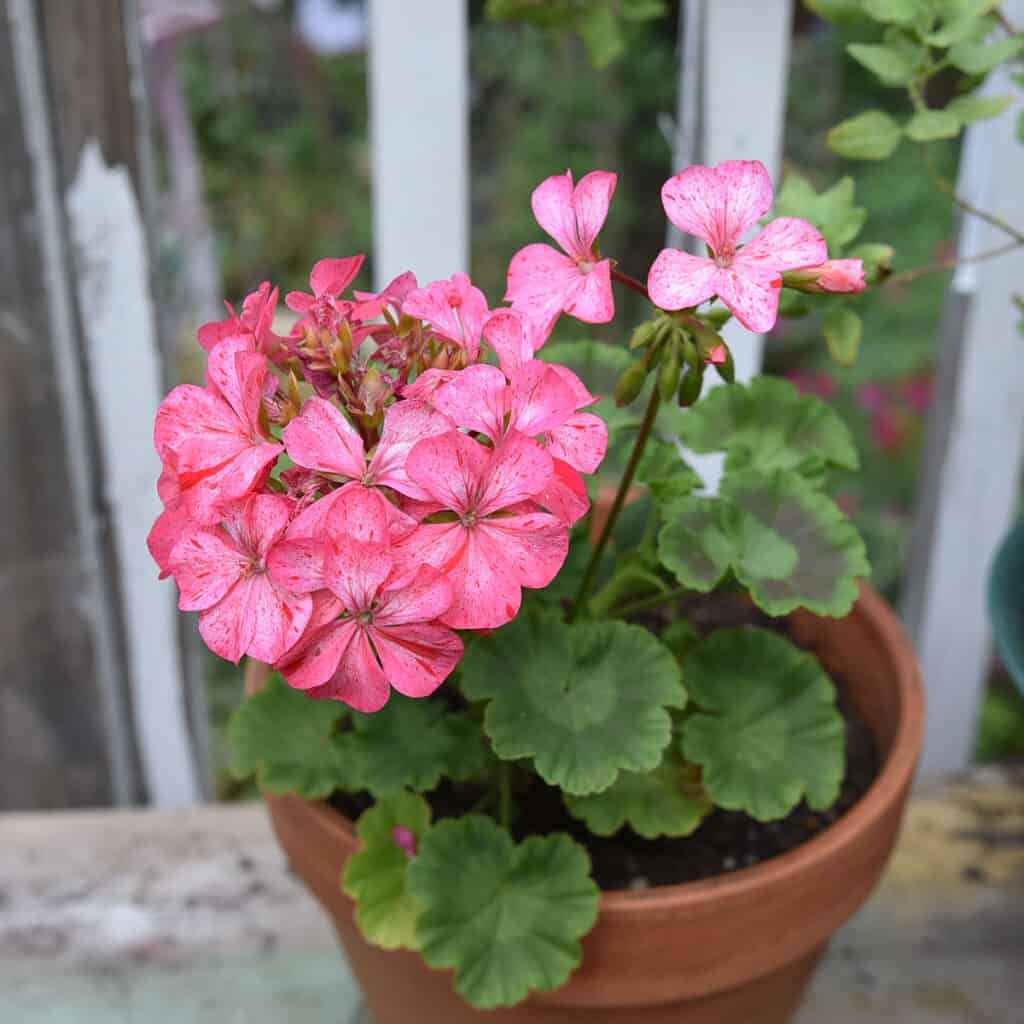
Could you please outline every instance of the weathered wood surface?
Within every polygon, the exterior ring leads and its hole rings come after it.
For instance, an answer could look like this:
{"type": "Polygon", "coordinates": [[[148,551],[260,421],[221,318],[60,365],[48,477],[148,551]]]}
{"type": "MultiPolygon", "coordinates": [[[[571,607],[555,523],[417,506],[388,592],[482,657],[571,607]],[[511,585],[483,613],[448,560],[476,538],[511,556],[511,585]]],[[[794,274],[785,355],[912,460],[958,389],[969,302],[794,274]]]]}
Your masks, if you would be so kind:
{"type": "Polygon", "coordinates": [[[0,454],[7,503],[0,524],[0,585],[4,610],[0,662],[0,809],[131,803],[147,797],[171,803],[197,799],[200,790],[186,725],[177,627],[169,592],[158,589],[145,549],[145,533],[159,508],[152,490],[158,468],[149,439],[163,377],[155,333],[140,194],[147,171],[133,45],[132,0],[0,0],[0,381],[4,442],[0,454]]]}
{"type": "MultiPolygon", "coordinates": [[[[187,810],[8,815],[0,820],[0,1019],[25,1024],[222,1024],[226,1021],[266,1024],[298,1019],[307,1024],[355,1024],[359,999],[322,913],[287,870],[261,805],[249,804],[187,810]]],[[[970,780],[913,802],[904,835],[882,887],[863,912],[838,934],[796,1024],[1011,1024],[1024,1000],[1024,778],[983,770],[970,780]]]]}

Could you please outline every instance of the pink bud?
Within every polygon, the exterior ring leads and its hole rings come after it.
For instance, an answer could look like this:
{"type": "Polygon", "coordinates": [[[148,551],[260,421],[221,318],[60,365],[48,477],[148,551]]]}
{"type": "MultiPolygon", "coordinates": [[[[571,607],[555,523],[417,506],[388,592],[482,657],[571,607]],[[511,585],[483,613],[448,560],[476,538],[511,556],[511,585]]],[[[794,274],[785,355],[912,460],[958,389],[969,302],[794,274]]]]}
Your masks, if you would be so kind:
{"type": "Polygon", "coordinates": [[[393,828],[392,833],[392,839],[396,847],[404,852],[410,859],[416,856],[417,852],[417,838],[413,830],[405,826],[399,825],[393,828]]]}
{"type": "Polygon", "coordinates": [[[784,276],[784,284],[788,287],[811,293],[858,293],[864,291],[866,284],[862,259],[838,259],[828,261],[819,265],[788,272],[784,276]]]}
{"type": "Polygon", "coordinates": [[[724,344],[719,344],[712,349],[708,357],[708,362],[712,365],[719,366],[724,365],[727,361],[728,355],[727,350],[724,344]]]}

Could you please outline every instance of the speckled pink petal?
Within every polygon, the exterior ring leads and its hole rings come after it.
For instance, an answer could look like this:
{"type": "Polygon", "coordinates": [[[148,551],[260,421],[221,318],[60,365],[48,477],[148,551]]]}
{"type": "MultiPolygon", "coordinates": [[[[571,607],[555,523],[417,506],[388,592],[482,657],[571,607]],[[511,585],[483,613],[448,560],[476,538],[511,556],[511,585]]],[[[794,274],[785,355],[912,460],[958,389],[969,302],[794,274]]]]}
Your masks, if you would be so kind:
{"type": "Polygon", "coordinates": [[[231,540],[224,531],[219,529],[194,529],[184,534],[172,549],[168,558],[168,567],[174,576],[180,591],[179,608],[184,611],[195,611],[209,608],[220,602],[241,576],[251,557],[231,540]]]}
{"type": "Polygon", "coordinates": [[[668,180],[662,188],[662,201],[667,216],[680,230],[705,240],[717,254],[738,245],[744,235],[771,207],[773,199],[772,182],[764,165],[758,161],[728,161],[712,168],[701,165],[691,166],[668,180]]]}
{"type": "Polygon", "coordinates": [[[262,561],[272,546],[283,536],[291,518],[295,502],[281,494],[269,494],[256,494],[247,499],[243,507],[241,523],[243,545],[262,561]]]}
{"type": "Polygon", "coordinates": [[[715,281],[718,269],[712,260],[694,256],[676,249],[666,248],[661,251],[650,268],[647,285],[651,301],[661,309],[674,310],[694,307],[715,295],[715,281]]]}
{"type": "Polygon", "coordinates": [[[617,175],[611,172],[593,171],[581,178],[573,193],[572,202],[575,218],[578,249],[566,249],[572,255],[584,260],[592,251],[599,234],[604,225],[617,182],[617,175]]]}
{"type": "Polygon", "coordinates": [[[492,561],[503,561],[507,570],[519,585],[532,588],[546,587],[559,572],[568,554],[569,540],[567,527],[553,515],[538,511],[500,518],[489,518],[480,522],[477,531],[477,540],[492,561]]]}
{"type": "Polygon", "coordinates": [[[274,663],[299,641],[310,618],[312,607],[312,598],[308,595],[297,595],[279,589],[263,574],[253,578],[246,613],[254,619],[253,635],[245,653],[254,658],[267,663],[274,663]]]}
{"type": "Polygon", "coordinates": [[[471,431],[483,433],[493,441],[498,441],[504,433],[511,395],[503,372],[497,367],[484,364],[469,367],[457,375],[436,393],[435,404],[456,426],[471,431]]]}
{"type": "Polygon", "coordinates": [[[757,266],[773,270],[788,270],[814,266],[827,260],[827,245],[819,231],[806,221],[792,217],[780,217],[770,222],[750,243],[739,250],[733,261],[733,267],[757,266]]]}
{"type": "Polygon", "coordinates": [[[316,299],[311,295],[307,293],[299,291],[293,291],[286,294],[285,299],[286,306],[294,312],[302,314],[307,314],[316,303],[316,299]]]}
{"type": "Polygon", "coordinates": [[[326,536],[333,540],[380,545],[387,545],[391,534],[390,516],[393,508],[380,492],[357,482],[353,482],[343,487],[326,523],[326,536]]]}
{"type": "Polygon", "coordinates": [[[460,527],[463,543],[457,548],[458,556],[443,568],[451,582],[453,594],[451,604],[441,620],[446,625],[459,629],[491,629],[500,627],[516,616],[521,603],[521,587],[512,574],[500,547],[500,539],[493,541],[481,540],[481,523],[469,531],[460,527]]]}
{"type": "Polygon", "coordinates": [[[509,432],[500,444],[494,449],[479,487],[479,496],[473,508],[479,516],[486,516],[525,500],[544,490],[550,480],[553,470],[551,457],[537,441],[514,430],[509,432]]]}
{"type": "Polygon", "coordinates": [[[375,623],[369,631],[378,654],[387,680],[394,689],[408,697],[417,698],[427,697],[441,685],[460,661],[464,650],[462,639],[452,630],[438,624],[428,623],[393,626],[382,626],[375,623]]]}
{"type": "Polygon", "coordinates": [[[302,413],[285,427],[283,437],[289,456],[299,465],[322,472],[336,473],[359,479],[365,471],[365,453],[361,437],[337,407],[325,399],[313,396],[303,404],[302,413]]]}
{"type": "Polygon", "coordinates": [[[567,171],[563,174],[551,176],[539,184],[534,190],[531,196],[531,206],[538,224],[567,252],[572,253],[577,241],[576,218],[572,203],[574,184],[571,172],[567,171]]]}
{"type": "Polygon", "coordinates": [[[170,556],[174,547],[194,526],[186,510],[179,507],[166,508],[154,523],[147,537],[147,546],[154,560],[160,568],[160,579],[164,578],[170,574],[170,556]]]}
{"type": "Polygon", "coordinates": [[[576,409],[578,410],[600,401],[599,397],[593,395],[577,374],[567,367],[557,364],[549,364],[572,391],[575,397],[576,409]]]}
{"type": "Polygon", "coordinates": [[[341,660],[357,631],[356,623],[350,619],[325,624],[307,634],[297,646],[285,654],[275,665],[291,686],[298,689],[307,690],[322,686],[336,673],[341,660]]]}
{"type": "Polygon", "coordinates": [[[563,460],[580,472],[593,473],[598,469],[606,454],[608,442],[608,425],[599,417],[592,413],[575,413],[561,425],[547,435],[547,449],[557,459],[563,460]]]}
{"type": "MultiPolygon", "coordinates": [[[[218,395],[194,385],[179,385],[170,392],[161,403],[157,413],[154,431],[154,441],[157,452],[163,463],[176,468],[177,454],[184,443],[198,436],[210,435],[231,437],[229,451],[237,450],[239,441],[235,440],[239,422],[230,407],[218,395]]],[[[214,465],[218,464],[218,460],[208,463],[214,465]]]]}
{"type": "Polygon", "coordinates": [[[511,302],[515,310],[543,325],[550,325],[582,286],[583,274],[574,260],[548,245],[536,242],[520,250],[514,255],[509,265],[505,300],[511,302]]]}
{"type": "Polygon", "coordinates": [[[518,368],[533,358],[535,351],[543,344],[544,338],[538,344],[537,339],[541,334],[539,328],[523,314],[511,309],[501,308],[491,313],[484,326],[483,338],[498,357],[500,368],[507,378],[511,378],[518,368]]]}
{"type": "Polygon", "coordinates": [[[287,591],[297,594],[308,594],[325,588],[324,567],[328,548],[323,540],[311,536],[281,541],[270,550],[267,559],[267,569],[273,581],[287,591]]]}
{"type": "Polygon", "coordinates": [[[474,505],[481,481],[490,461],[490,451],[481,444],[464,434],[454,430],[419,442],[410,451],[406,464],[406,471],[410,479],[443,507],[461,513],[468,511],[474,505]]]}
{"type": "Polygon", "coordinates": [[[590,501],[585,482],[579,472],[562,459],[554,458],[554,472],[547,488],[541,493],[535,496],[537,501],[567,526],[572,526],[589,511],[590,501]]]}
{"type": "Polygon", "coordinates": [[[480,289],[476,288],[466,274],[458,273],[447,281],[437,281],[409,293],[402,305],[403,314],[422,319],[430,323],[435,332],[453,341],[465,350],[471,362],[475,362],[479,354],[481,331],[488,312],[487,300],[480,289]]]}
{"type": "Polygon", "coordinates": [[[232,336],[220,343],[210,352],[207,365],[207,382],[210,389],[221,396],[233,410],[241,423],[250,430],[262,433],[259,416],[264,384],[269,373],[267,359],[262,353],[255,352],[251,335],[232,336]]]}
{"type": "Polygon", "coordinates": [[[343,653],[336,672],[324,685],[307,691],[311,698],[341,700],[359,712],[370,713],[378,711],[387,704],[391,691],[384,673],[373,651],[365,630],[357,628],[343,653]]]}
{"type": "Polygon", "coordinates": [[[756,333],[765,333],[774,327],[777,317],[782,280],[779,271],[751,265],[741,267],[735,266],[730,270],[722,270],[716,279],[717,294],[744,327],[756,333]]]}
{"type": "Polygon", "coordinates": [[[510,388],[510,416],[509,427],[529,436],[543,434],[558,427],[574,414],[577,403],[574,391],[553,366],[538,360],[531,360],[520,368],[513,376],[510,388]]]}
{"type": "Polygon", "coordinates": [[[607,323],[613,319],[615,312],[614,299],[611,282],[611,260],[604,260],[594,265],[591,270],[582,270],[582,284],[569,295],[564,306],[564,312],[586,323],[607,323]]]}
{"type": "Polygon", "coordinates": [[[199,631],[210,650],[236,665],[250,647],[255,634],[257,622],[250,606],[255,577],[239,578],[235,584],[217,604],[200,613],[198,625],[199,631]]]}
{"type": "Polygon", "coordinates": [[[367,479],[375,485],[389,487],[407,497],[423,500],[429,496],[409,479],[405,466],[409,451],[419,441],[448,432],[454,427],[452,421],[434,406],[425,401],[408,399],[392,404],[386,412],[381,439],[369,464],[367,479]]]}
{"type": "Polygon", "coordinates": [[[343,535],[329,552],[325,561],[324,576],[326,585],[343,603],[347,611],[356,616],[370,610],[380,588],[391,573],[394,564],[388,545],[369,542],[356,542],[343,535]]]}
{"type": "Polygon", "coordinates": [[[426,565],[433,567],[449,577],[453,567],[462,559],[468,540],[468,532],[460,521],[443,523],[421,524],[391,549],[395,560],[394,575],[406,577],[414,575],[419,566],[426,565]]]}
{"type": "Polygon", "coordinates": [[[365,259],[362,254],[346,258],[332,258],[322,259],[315,264],[310,275],[310,284],[315,295],[329,295],[336,298],[355,279],[365,259]]]}
{"type": "Polygon", "coordinates": [[[415,572],[394,584],[389,583],[380,592],[374,623],[381,625],[400,625],[416,622],[424,622],[439,618],[447,609],[452,600],[452,587],[446,576],[433,566],[420,565],[415,572]]]}

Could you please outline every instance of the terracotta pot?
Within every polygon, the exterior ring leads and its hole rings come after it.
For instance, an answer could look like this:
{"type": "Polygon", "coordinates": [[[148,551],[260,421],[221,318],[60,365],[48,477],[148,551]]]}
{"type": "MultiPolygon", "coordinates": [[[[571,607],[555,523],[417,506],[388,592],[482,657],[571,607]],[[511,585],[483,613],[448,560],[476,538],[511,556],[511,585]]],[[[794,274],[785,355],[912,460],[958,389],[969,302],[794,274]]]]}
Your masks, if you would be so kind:
{"type": "MultiPolygon", "coordinates": [[[[583,942],[584,962],[565,987],[508,1010],[484,1012],[467,1007],[453,991],[451,973],[430,970],[416,954],[384,952],[365,943],[354,924],[351,904],[338,885],[345,861],[358,846],[352,824],[326,804],[290,797],[266,797],[274,828],[293,866],[331,916],[377,1024],[465,1024],[502,1020],[533,1024],[783,1024],[793,1012],[830,937],[866,899],[878,881],[897,837],[922,738],[923,696],[915,655],[891,608],[875,593],[866,588],[851,615],[841,621],[796,615],[797,638],[849,683],[852,699],[874,733],[884,760],[882,771],[866,795],[834,825],[797,849],[758,865],[698,883],[603,894],[598,924],[583,942]]],[[[254,665],[246,678],[249,692],[263,684],[266,668],[254,665]]]]}

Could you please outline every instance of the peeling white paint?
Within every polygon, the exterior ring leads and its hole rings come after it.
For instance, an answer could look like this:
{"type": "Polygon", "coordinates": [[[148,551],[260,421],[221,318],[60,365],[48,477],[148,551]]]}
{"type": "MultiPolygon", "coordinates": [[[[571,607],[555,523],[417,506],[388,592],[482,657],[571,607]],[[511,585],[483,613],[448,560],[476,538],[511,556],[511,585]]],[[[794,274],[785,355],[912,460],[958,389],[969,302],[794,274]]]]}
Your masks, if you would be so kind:
{"type": "Polygon", "coordinates": [[[148,790],[154,804],[170,806],[196,802],[200,792],[187,732],[181,659],[176,634],[173,586],[160,582],[146,546],[148,530],[162,509],[155,486],[161,468],[150,437],[162,390],[154,312],[149,290],[148,261],[142,218],[127,168],[106,166],[97,141],[84,145],[77,173],[66,195],[80,308],[105,463],[107,492],[121,573],[121,590],[127,631],[136,732],[148,790]]]}

